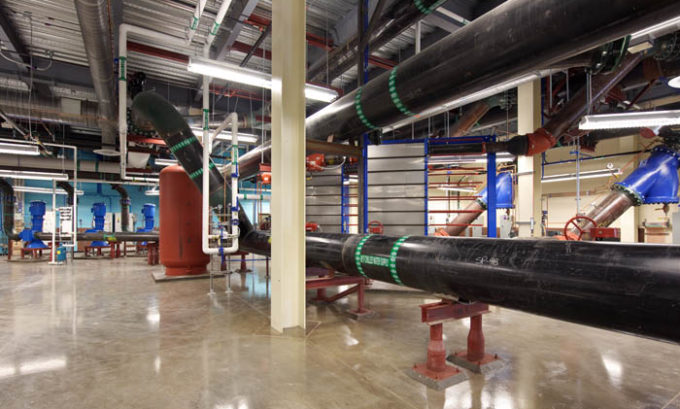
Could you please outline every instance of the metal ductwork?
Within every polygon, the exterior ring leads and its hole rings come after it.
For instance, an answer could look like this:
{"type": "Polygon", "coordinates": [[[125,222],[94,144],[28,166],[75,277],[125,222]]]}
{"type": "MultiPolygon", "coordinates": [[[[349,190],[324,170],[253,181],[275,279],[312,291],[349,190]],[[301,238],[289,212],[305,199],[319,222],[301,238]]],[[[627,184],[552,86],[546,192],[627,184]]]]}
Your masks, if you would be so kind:
{"type": "MultiPolygon", "coordinates": [[[[73,171],[73,161],[54,158],[0,154],[0,167],[19,169],[41,169],[57,171],[73,171]]],[[[119,162],[89,161],[78,161],[79,172],[86,172],[119,174],[119,162]]]]}
{"type": "Polygon", "coordinates": [[[680,14],[680,2],[673,0],[568,0],[509,0],[402,63],[389,72],[384,73],[360,88],[344,96],[308,118],[306,124],[306,136],[312,139],[325,139],[332,134],[337,140],[357,137],[363,133],[378,129],[477,92],[486,91],[501,84],[535,75],[536,71],[637,31],[680,14]]]}
{"type": "Polygon", "coordinates": [[[88,59],[92,79],[99,106],[100,119],[99,124],[102,134],[102,148],[107,149],[115,149],[117,132],[116,111],[114,92],[115,83],[113,57],[113,49],[108,4],[108,0],[74,0],[84,44],[88,59]]]}
{"type": "Polygon", "coordinates": [[[0,95],[0,110],[10,117],[15,119],[26,120],[31,119],[45,122],[72,125],[92,128],[96,128],[100,126],[98,110],[96,104],[84,101],[80,101],[80,113],[68,113],[63,111],[58,100],[54,101],[39,99],[33,99],[29,105],[28,101],[28,97],[26,93],[22,99],[21,97],[13,98],[7,95],[0,95]]]}
{"type": "MultiPolygon", "coordinates": [[[[333,269],[340,272],[412,287],[466,301],[478,301],[572,322],[674,342],[680,342],[680,260],[680,246],[637,245],[541,240],[519,240],[421,237],[417,236],[392,237],[381,235],[356,235],[321,233],[308,233],[306,239],[307,265],[333,269]]],[[[136,96],[132,106],[136,119],[150,122],[169,146],[179,147],[175,152],[178,161],[190,175],[202,167],[202,148],[188,125],[172,105],[158,94],[145,92],[136,96]]],[[[270,256],[270,235],[254,229],[241,207],[239,211],[240,249],[256,254],[270,256]]],[[[210,178],[211,207],[222,204],[224,196],[229,197],[229,188],[221,174],[211,165],[210,178]]],[[[194,178],[197,188],[201,189],[200,178],[194,178]]]]}

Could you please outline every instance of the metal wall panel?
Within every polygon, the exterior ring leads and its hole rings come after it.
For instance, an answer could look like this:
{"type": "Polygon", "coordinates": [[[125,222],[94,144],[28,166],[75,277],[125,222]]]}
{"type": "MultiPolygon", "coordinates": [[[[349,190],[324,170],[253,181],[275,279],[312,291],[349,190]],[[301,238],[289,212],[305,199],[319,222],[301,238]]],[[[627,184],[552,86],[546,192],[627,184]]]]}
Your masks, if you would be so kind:
{"type": "Polygon", "coordinates": [[[368,181],[369,185],[402,185],[413,184],[424,185],[424,177],[423,170],[418,171],[392,172],[368,173],[368,181]]]}
{"type": "Polygon", "coordinates": [[[312,172],[306,184],[306,221],[318,223],[324,232],[340,232],[341,228],[341,213],[342,205],[341,201],[342,189],[342,170],[338,168],[316,172],[312,172]]]}
{"type": "Polygon", "coordinates": [[[424,185],[417,185],[399,186],[395,185],[387,186],[372,186],[368,185],[368,195],[369,201],[378,198],[425,198],[425,189],[424,185]]]}
{"type": "Polygon", "coordinates": [[[421,225],[421,232],[423,232],[424,214],[423,212],[369,212],[369,221],[377,220],[386,225],[421,225]]]}
{"type": "Polygon", "coordinates": [[[424,235],[423,226],[410,226],[397,225],[393,226],[384,226],[384,234],[388,235],[399,236],[409,235],[420,236],[424,235]]]}
{"type": "Polygon", "coordinates": [[[370,145],[367,149],[369,159],[375,158],[396,157],[425,157],[424,145],[419,143],[417,144],[413,144],[404,144],[382,145],[370,145]]]}
{"type": "Polygon", "coordinates": [[[415,170],[422,171],[424,167],[424,157],[417,157],[413,158],[375,158],[368,161],[368,172],[381,171],[408,170],[415,170]]]}
{"type": "Polygon", "coordinates": [[[382,211],[417,211],[422,213],[424,211],[423,204],[424,198],[414,198],[410,199],[402,198],[394,198],[392,199],[375,199],[369,200],[369,212],[382,211]]]}

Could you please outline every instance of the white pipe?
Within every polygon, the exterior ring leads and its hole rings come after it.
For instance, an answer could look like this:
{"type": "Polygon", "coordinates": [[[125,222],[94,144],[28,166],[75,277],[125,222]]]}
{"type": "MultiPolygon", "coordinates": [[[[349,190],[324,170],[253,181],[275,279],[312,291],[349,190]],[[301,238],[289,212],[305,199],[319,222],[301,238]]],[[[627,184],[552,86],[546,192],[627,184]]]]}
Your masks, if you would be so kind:
{"type": "Polygon", "coordinates": [[[118,115],[119,127],[120,174],[121,181],[157,182],[157,179],[152,179],[141,177],[130,177],[126,175],[127,157],[127,134],[128,130],[127,125],[127,42],[128,34],[135,34],[158,43],[184,48],[186,47],[184,40],[147,29],[123,23],[119,27],[119,97],[118,101],[119,111],[118,115]]]}
{"type": "MultiPolygon", "coordinates": [[[[231,213],[231,228],[229,229],[228,236],[231,240],[231,246],[222,248],[223,254],[230,254],[238,251],[238,239],[239,235],[238,218],[238,120],[237,113],[232,113],[224,120],[232,125],[232,143],[231,154],[232,170],[230,211],[231,213]]],[[[209,233],[210,207],[209,203],[210,191],[209,187],[210,157],[210,152],[212,148],[212,141],[207,129],[207,121],[205,121],[203,137],[202,198],[202,249],[205,254],[218,254],[221,248],[211,248],[209,244],[210,232],[209,233]]],[[[204,77],[204,86],[207,85],[204,77]]]]}
{"type": "Polygon", "coordinates": [[[224,0],[221,5],[217,13],[213,24],[206,40],[205,47],[209,49],[217,34],[224,18],[231,4],[232,0],[224,0]]]}
{"type": "Polygon", "coordinates": [[[189,29],[187,33],[186,45],[190,45],[199,25],[200,19],[203,13],[207,0],[199,0],[199,1],[193,14],[190,22],[189,29]]]}
{"type": "MultiPolygon", "coordinates": [[[[52,180],[52,204],[53,220],[53,224],[51,244],[51,264],[56,264],[56,236],[57,220],[56,197],[56,180],[52,180]]],[[[78,196],[77,195],[74,191],[74,196],[78,196]]]]}
{"type": "Polygon", "coordinates": [[[271,195],[259,194],[254,194],[249,193],[245,194],[239,194],[238,197],[239,200],[271,200],[271,195]]]}

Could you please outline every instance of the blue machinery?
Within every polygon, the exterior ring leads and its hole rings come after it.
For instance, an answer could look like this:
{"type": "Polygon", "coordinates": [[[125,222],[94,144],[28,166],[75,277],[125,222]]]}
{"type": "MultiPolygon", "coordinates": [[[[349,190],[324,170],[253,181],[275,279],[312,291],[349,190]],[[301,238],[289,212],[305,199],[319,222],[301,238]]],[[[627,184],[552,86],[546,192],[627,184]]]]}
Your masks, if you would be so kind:
{"type": "Polygon", "coordinates": [[[27,242],[26,248],[35,249],[44,249],[48,247],[43,241],[37,238],[34,238],[34,233],[40,233],[43,229],[44,217],[46,210],[46,205],[44,201],[31,201],[29,209],[31,216],[32,227],[24,229],[19,235],[21,239],[27,242]]]}
{"type": "MultiPolygon", "coordinates": [[[[100,203],[94,203],[91,209],[91,211],[94,217],[94,228],[86,230],[86,233],[91,233],[102,232],[104,231],[106,211],[106,207],[105,203],[98,202],[100,203]]],[[[91,247],[107,247],[110,245],[105,241],[96,240],[91,243],[91,247]]]]}
{"type": "Polygon", "coordinates": [[[154,230],[155,224],[155,210],[156,206],[150,203],[146,203],[143,207],[142,212],[141,212],[144,217],[144,227],[136,230],[139,232],[150,232],[154,230]]]}

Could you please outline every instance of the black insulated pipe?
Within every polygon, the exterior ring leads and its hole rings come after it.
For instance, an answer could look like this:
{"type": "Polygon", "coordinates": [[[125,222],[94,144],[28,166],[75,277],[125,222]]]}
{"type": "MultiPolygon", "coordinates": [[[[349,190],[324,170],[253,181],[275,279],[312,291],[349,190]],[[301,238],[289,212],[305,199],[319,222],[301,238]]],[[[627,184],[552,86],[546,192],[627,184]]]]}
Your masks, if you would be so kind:
{"type": "Polygon", "coordinates": [[[118,184],[111,185],[111,189],[116,191],[120,193],[121,216],[121,229],[123,233],[129,231],[129,214],[131,202],[127,191],[122,185],[118,184]]]}
{"type": "Polygon", "coordinates": [[[0,179],[0,193],[2,194],[3,206],[3,229],[5,234],[8,238],[8,240],[20,240],[19,235],[14,232],[14,203],[15,199],[13,187],[4,179],[0,179]]]}
{"type": "Polygon", "coordinates": [[[75,194],[73,186],[69,183],[65,181],[56,181],[56,186],[60,188],[66,192],[67,194],[67,204],[72,205],[74,201],[74,194],[75,194]]]}
{"type": "MultiPolygon", "coordinates": [[[[354,235],[323,233],[308,233],[306,237],[307,266],[330,268],[343,273],[399,284],[468,301],[478,301],[586,325],[680,343],[680,246],[615,244],[566,241],[423,237],[415,236],[394,237],[379,235],[354,235]]],[[[182,146],[173,152],[187,170],[202,162],[202,150],[178,111],[158,94],[146,92],[135,97],[132,108],[136,115],[158,126],[157,130],[170,147],[182,146]]],[[[254,230],[242,210],[239,214],[241,224],[240,249],[256,254],[270,256],[270,235],[254,230]]],[[[220,175],[211,178],[211,190],[216,192],[225,187],[220,175]]],[[[221,198],[211,194],[211,205],[220,204],[221,198]]],[[[193,180],[200,187],[200,179],[193,180]]]]}
{"type": "Polygon", "coordinates": [[[325,139],[332,134],[336,140],[357,136],[368,131],[390,125],[400,120],[451,101],[530,74],[608,42],[619,39],[631,33],[680,15],[680,3],[676,0],[541,0],[509,0],[414,56],[401,63],[398,67],[377,77],[362,87],[344,96],[308,118],[306,124],[306,136],[311,139],[325,139]]]}

